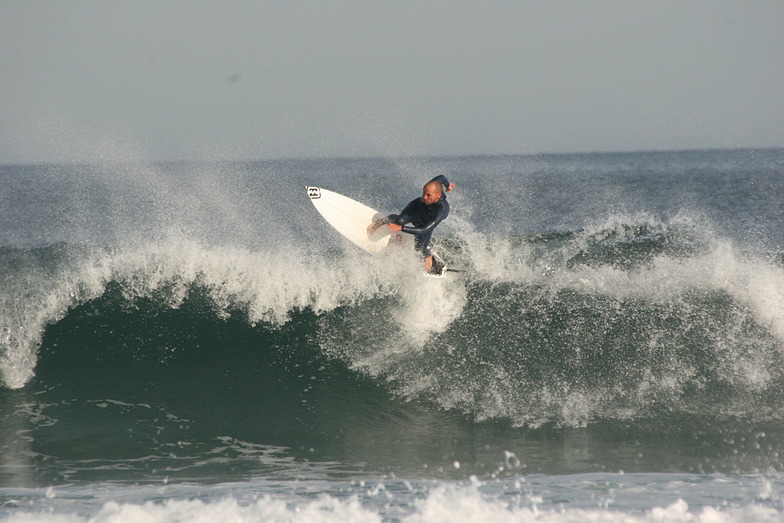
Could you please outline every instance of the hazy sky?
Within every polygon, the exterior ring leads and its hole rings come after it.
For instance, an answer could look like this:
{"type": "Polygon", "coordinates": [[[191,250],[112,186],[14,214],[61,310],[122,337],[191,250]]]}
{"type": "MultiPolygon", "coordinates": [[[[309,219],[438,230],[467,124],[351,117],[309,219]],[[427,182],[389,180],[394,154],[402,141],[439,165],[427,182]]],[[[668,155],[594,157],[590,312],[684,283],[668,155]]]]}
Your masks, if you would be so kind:
{"type": "Polygon", "coordinates": [[[256,159],[325,156],[377,156],[557,152],[784,146],[784,1],[654,1],[524,1],[377,1],[371,0],[311,1],[0,0],[0,162],[178,159],[256,159]]]}

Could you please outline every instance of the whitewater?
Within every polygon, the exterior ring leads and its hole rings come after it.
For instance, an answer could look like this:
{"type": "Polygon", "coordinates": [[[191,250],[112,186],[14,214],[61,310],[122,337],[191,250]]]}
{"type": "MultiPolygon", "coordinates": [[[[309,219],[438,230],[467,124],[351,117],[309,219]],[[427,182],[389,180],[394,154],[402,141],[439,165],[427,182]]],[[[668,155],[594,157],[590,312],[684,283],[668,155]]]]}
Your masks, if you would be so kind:
{"type": "Polygon", "coordinates": [[[0,226],[0,519],[10,521],[204,521],[218,518],[257,521],[784,521],[780,450],[784,441],[784,183],[784,151],[775,149],[566,155],[304,160],[264,162],[1,166],[0,226]],[[434,234],[436,248],[458,272],[443,279],[424,278],[413,252],[367,256],[334,232],[310,206],[304,186],[320,185],[386,211],[397,212],[437,173],[458,184],[450,199],[452,213],[434,234]]]}

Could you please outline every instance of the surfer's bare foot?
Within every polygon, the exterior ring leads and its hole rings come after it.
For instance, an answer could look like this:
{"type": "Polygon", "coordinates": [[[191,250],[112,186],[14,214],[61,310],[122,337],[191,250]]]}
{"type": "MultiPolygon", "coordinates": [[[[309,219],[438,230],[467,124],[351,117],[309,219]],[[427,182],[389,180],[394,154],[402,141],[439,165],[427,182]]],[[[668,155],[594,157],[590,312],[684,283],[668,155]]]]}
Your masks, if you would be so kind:
{"type": "Polygon", "coordinates": [[[433,262],[433,256],[431,255],[425,258],[424,267],[424,271],[429,273],[432,268],[433,262]]]}

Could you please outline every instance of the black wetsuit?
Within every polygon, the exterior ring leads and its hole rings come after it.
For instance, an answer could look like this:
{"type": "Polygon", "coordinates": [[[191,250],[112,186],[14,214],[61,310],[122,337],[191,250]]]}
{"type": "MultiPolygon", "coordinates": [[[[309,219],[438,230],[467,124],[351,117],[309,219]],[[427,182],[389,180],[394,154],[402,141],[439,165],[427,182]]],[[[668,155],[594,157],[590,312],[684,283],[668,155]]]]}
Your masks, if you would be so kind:
{"type": "MultiPolygon", "coordinates": [[[[397,215],[393,214],[386,217],[381,223],[394,223],[403,226],[402,232],[415,235],[415,249],[425,257],[430,256],[430,241],[433,230],[440,222],[448,216],[450,208],[444,191],[440,200],[430,205],[426,205],[420,197],[412,201],[397,215]],[[404,225],[408,223],[412,225],[404,225]]],[[[448,188],[450,183],[442,174],[429,181],[436,181],[448,188]]]]}

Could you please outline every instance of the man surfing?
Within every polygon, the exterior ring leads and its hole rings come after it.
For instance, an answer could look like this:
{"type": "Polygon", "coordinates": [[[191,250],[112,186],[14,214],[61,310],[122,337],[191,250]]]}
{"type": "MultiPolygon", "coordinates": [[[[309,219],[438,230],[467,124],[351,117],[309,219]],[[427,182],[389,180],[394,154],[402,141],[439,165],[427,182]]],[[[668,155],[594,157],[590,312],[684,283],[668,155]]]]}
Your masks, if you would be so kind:
{"type": "Polygon", "coordinates": [[[397,215],[391,214],[370,224],[367,229],[368,236],[372,235],[378,228],[385,224],[393,234],[401,231],[415,236],[415,248],[424,258],[424,272],[430,272],[433,268],[433,256],[430,251],[430,241],[434,228],[448,216],[450,208],[444,191],[449,192],[454,189],[455,185],[450,183],[444,175],[438,175],[424,185],[422,196],[412,201],[397,215]]]}

